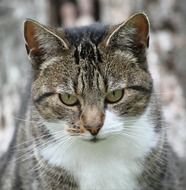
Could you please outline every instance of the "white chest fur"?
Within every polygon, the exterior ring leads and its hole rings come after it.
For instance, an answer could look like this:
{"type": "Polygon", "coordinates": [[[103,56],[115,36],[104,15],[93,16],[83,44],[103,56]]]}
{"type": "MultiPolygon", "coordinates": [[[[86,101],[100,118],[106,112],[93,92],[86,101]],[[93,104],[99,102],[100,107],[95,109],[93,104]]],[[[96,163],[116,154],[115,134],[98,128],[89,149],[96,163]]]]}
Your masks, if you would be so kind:
{"type": "Polygon", "coordinates": [[[84,157],[82,157],[81,163],[79,166],[79,170],[77,171],[73,170],[77,169],[77,165],[74,164],[74,168],[72,171],[77,174],[76,175],[78,182],[79,180],[80,188],[82,190],[104,190],[102,189],[111,190],[134,190],[137,184],[136,178],[142,170],[142,169],[134,160],[126,159],[119,149],[118,150],[116,146],[116,149],[112,151],[112,155],[104,153],[99,152],[100,155],[96,154],[97,153],[91,154],[89,151],[88,154],[92,156],[91,157],[84,155],[84,157]]]}
{"type": "MultiPolygon", "coordinates": [[[[81,190],[135,190],[138,185],[137,182],[137,178],[143,170],[143,165],[142,163],[148,153],[157,143],[157,137],[154,131],[154,128],[146,114],[134,122],[135,119],[122,121],[122,125],[123,131],[119,134],[111,136],[108,139],[95,143],[88,142],[81,139],[76,139],[66,138],[65,142],[56,144],[49,144],[46,148],[41,150],[41,155],[52,165],[63,167],[73,175],[78,182],[81,190]],[[124,130],[128,128],[128,130],[124,130]]],[[[116,117],[114,114],[108,112],[102,133],[108,128],[109,130],[115,126],[120,130],[117,124],[121,123],[121,119],[116,117]],[[106,126],[112,126],[111,128],[106,126]]]]}

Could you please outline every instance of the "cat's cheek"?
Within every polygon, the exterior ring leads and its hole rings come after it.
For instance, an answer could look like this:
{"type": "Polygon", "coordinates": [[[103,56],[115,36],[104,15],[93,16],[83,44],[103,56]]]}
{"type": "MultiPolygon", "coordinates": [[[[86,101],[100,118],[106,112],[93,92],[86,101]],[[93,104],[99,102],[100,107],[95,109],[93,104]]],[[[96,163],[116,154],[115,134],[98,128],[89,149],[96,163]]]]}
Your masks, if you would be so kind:
{"type": "Polygon", "coordinates": [[[44,124],[46,128],[50,133],[50,134],[54,136],[58,135],[58,131],[59,132],[59,136],[63,130],[64,132],[66,127],[67,127],[67,123],[62,121],[54,122],[52,122],[44,121],[44,124]]]}
{"type": "Polygon", "coordinates": [[[38,111],[40,115],[43,119],[52,121],[61,120],[67,121],[67,120],[71,123],[75,123],[77,119],[78,121],[79,115],[79,111],[78,107],[74,106],[73,107],[69,107],[64,105],[55,97],[52,98],[48,98],[47,100],[40,102],[42,103],[36,104],[35,105],[35,106],[38,111]]]}
{"type": "Polygon", "coordinates": [[[116,113],[118,116],[123,117],[129,117],[127,116],[134,117],[140,117],[145,111],[148,106],[150,99],[150,94],[145,94],[137,92],[133,92],[129,91],[131,92],[126,93],[124,97],[119,103],[108,106],[108,110],[109,110],[116,113]]]}
{"type": "Polygon", "coordinates": [[[44,103],[38,105],[37,103],[35,106],[40,116],[45,120],[58,119],[58,115],[56,115],[56,114],[51,107],[48,102],[44,102],[44,103]]]}
{"type": "Polygon", "coordinates": [[[109,138],[109,137],[118,133],[123,130],[124,125],[123,124],[122,118],[118,116],[115,112],[108,109],[107,109],[105,113],[105,118],[104,123],[98,135],[98,138],[109,138]]]}

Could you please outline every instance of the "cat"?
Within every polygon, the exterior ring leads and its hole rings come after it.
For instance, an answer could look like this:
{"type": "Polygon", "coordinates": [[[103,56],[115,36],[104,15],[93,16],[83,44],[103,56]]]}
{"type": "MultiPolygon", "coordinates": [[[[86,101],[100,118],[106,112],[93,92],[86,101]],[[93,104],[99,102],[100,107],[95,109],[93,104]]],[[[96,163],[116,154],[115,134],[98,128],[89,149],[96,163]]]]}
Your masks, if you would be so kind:
{"type": "Polygon", "coordinates": [[[110,26],[97,23],[89,26],[61,29],[55,29],[41,24],[28,18],[24,24],[24,36],[26,48],[32,67],[32,82],[31,99],[25,117],[26,122],[21,122],[17,128],[9,150],[3,158],[0,176],[0,190],[7,190],[137,190],[183,190],[181,171],[176,158],[166,139],[166,127],[163,121],[160,106],[154,92],[153,83],[148,67],[146,52],[149,45],[149,22],[145,13],[138,13],[133,15],[127,20],[118,25],[110,26]]]}

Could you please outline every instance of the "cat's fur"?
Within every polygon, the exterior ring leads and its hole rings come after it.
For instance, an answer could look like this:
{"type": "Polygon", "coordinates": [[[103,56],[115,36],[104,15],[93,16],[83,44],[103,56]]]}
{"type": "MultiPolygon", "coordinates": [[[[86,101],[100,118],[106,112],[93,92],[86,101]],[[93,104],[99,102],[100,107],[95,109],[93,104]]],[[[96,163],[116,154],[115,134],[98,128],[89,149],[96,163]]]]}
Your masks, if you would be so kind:
{"type": "Polygon", "coordinates": [[[166,138],[166,128],[162,121],[160,108],[154,93],[153,85],[146,59],[146,50],[149,38],[149,23],[145,14],[140,13],[133,16],[127,21],[115,26],[105,26],[98,24],[87,27],[58,30],[47,27],[31,20],[25,21],[25,41],[27,50],[33,69],[32,94],[32,100],[25,118],[26,122],[22,122],[17,129],[9,151],[4,157],[4,164],[1,168],[0,179],[0,190],[128,190],[183,190],[181,183],[181,174],[174,154],[168,144],[166,138]],[[110,91],[124,88],[124,96],[119,102],[112,104],[106,103],[105,98],[110,91]],[[73,106],[67,106],[61,102],[59,95],[65,93],[74,94],[80,102],[73,106]],[[97,135],[90,135],[96,131],[97,135]]]}

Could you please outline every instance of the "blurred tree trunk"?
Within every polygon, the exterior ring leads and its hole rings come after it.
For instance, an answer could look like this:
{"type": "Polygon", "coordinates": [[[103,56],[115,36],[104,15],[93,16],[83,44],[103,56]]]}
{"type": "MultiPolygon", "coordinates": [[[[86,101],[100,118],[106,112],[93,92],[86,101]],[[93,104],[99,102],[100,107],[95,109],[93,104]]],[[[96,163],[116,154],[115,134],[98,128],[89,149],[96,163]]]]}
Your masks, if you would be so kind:
{"type": "Polygon", "coordinates": [[[0,154],[5,151],[8,145],[12,135],[15,128],[16,123],[19,119],[17,115],[20,111],[23,103],[24,96],[29,74],[29,65],[24,45],[23,34],[23,21],[28,17],[39,20],[45,23],[46,21],[46,1],[42,0],[38,1],[30,0],[0,0],[0,40],[1,44],[0,53],[0,154]]]}

